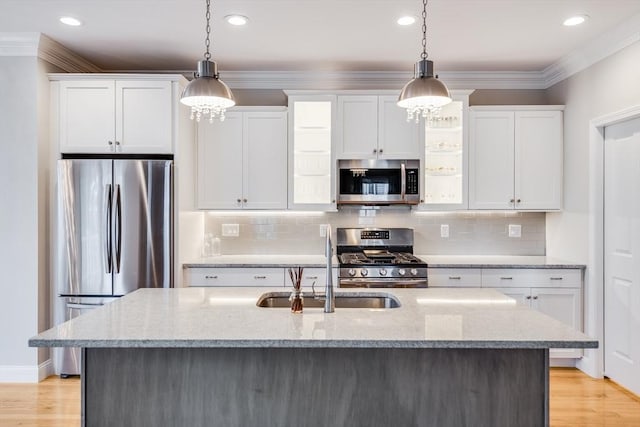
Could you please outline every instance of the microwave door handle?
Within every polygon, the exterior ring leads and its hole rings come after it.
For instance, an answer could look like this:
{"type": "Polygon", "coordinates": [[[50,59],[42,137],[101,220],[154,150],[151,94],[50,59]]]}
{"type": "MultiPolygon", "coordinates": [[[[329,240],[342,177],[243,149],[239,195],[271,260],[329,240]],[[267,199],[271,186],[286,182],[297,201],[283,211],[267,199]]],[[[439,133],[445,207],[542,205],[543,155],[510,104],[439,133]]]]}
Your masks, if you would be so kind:
{"type": "Polygon", "coordinates": [[[406,196],[406,167],[404,163],[401,163],[401,200],[405,202],[406,196]]]}

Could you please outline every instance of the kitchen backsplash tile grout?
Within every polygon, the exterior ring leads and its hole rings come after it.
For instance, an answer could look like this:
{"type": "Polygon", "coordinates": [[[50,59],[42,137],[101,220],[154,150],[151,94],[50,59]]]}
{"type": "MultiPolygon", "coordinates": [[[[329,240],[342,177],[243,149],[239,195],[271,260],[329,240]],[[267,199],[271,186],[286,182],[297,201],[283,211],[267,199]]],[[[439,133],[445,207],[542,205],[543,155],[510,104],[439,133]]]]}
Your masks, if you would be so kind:
{"type": "Polygon", "coordinates": [[[367,210],[350,209],[329,213],[298,214],[262,213],[254,215],[244,212],[240,215],[218,212],[205,214],[204,232],[220,237],[222,254],[323,254],[324,238],[320,236],[320,225],[330,223],[332,228],[343,227],[404,227],[413,228],[415,233],[414,253],[428,255],[545,255],[545,213],[464,212],[456,213],[419,213],[395,210],[367,210]],[[221,235],[222,224],[239,224],[240,235],[236,237],[226,237],[221,235]],[[521,224],[521,238],[508,238],[508,224],[521,224]],[[450,237],[445,239],[440,237],[440,224],[448,224],[450,237]]]}

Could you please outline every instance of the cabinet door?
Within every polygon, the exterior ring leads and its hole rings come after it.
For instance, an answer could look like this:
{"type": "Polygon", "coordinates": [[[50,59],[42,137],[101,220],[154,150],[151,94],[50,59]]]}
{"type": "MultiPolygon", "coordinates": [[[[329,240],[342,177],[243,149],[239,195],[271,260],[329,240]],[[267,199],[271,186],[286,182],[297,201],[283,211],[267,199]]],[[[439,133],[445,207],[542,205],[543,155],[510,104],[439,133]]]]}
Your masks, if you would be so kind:
{"type": "Polygon", "coordinates": [[[115,82],[110,80],[87,80],[83,81],[60,81],[60,96],[59,103],[60,113],[59,122],[60,152],[65,153],[79,152],[84,153],[108,153],[113,152],[115,145],[115,82]]]}
{"type": "Polygon", "coordinates": [[[529,307],[531,299],[531,293],[529,288],[521,288],[501,287],[496,288],[491,288],[505,295],[514,299],[517,304],[529,307]]]}
{"type": "Polygon", "coordinates": [[[115,93],[116,117],[115,121],[117,152],[128,153],[172,153],[173,137],[173,111],[176,107],[172,101],[172,83],[168,81],[133,81],[117,81],[115,93]]]}
{"type": "Polygon", "coordinates": [[[502,111],[472,111],[470,124],[469,173],[469,209],[514,209],[514,154],[514,113],[502,111]]]}
{"type": "Polygon", "coordinates": [[[248,209],[287,209],[287,117],[286,112],[248,112],[244,114],[243,127],[243,144],[244,150],[243,173],[243,208],[248,209]]]}
{"type": "Polygon", "coordinates": [[[547,210],[562,209],[563,182],[563,113],[559,111],[523,111],[515,113],[515,189],[516,209],[529,210],[547,210]]]}
{"type": "Polygon", "coordinates": [[[199,209],[240,209],[242,205],[242,189],[243,126],[242,113],[236,112],[227,112],[225,121],[214,120],[211,124],[207,119],[198,123],[197,132],[197,205],[199,209]]]}
{"type": "Polygon", "coordinates": [[[289,187],[288,208],[294,210],[317,210],[328,211],[336,209],[336,171],[335,152],[333,145],[335,129],[336,97],[332,95],[315,95],[311,96],[290,96],[288,124],[289,128],[289,187]]]}
{"type": "Polygon", "coordinates": [[[406,110],[397,106],[398,97],[394,95],[392,96],[380,96],[378,99],[378,158],[383,159],[419,159],[421,154],[420,141],[420,131],[421,123],[415,123],[415,121],[407,121],[407,115],[406,110]]]}
{"type": "MultiPolygon", "coordinates": [[[[578,330],[582,330],[582,305],[581,290],[573,288],[531,288],[531,307],[578,330]]],[[[550,357],[567,357],[571,358],[580,357],[583,352],[579,349],[552,349],[550,352],[550,357]]]]}
{"type": "Polygon", "coordinates": [[[364,159],[377,158],[378,148],[378,96],[338,96],[338,128],[336,157],[339,159],[364,159]]]}

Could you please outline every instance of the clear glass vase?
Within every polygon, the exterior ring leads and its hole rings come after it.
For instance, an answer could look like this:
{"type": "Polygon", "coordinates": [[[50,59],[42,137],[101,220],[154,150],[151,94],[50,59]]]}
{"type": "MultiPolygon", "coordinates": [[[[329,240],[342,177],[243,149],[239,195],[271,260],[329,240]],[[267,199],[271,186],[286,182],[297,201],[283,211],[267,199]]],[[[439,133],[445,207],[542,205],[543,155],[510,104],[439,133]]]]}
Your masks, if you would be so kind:
{"type": "Polygon", "coordinates": [[[302,313],[303,309],[304,301],[302,293],[300,290],[294,290],[291,295],[289,299],[291,304],[291,312],[294,313],[302,313]]]}

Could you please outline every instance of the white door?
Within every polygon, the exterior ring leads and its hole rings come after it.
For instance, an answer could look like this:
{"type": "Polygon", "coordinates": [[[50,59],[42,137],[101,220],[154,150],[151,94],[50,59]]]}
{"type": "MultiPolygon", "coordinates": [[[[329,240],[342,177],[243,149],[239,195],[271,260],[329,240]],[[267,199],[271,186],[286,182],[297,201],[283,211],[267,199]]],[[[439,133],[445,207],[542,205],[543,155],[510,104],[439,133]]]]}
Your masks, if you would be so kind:
{"type": "Polygon", "coordinates": [[[248,112],[244,114],[243,133],[244,160],[243,167],[243,208],[248,209],[287,209],[287,112],[248,112]]]}
{"type": "Polygon", "coordinates": [[[111,80],[87,80],[83,81],[60,81],[60,97],[59,101],[60,113],[59,127],[60,143],[60,152],[65,153],[77,152],[84,153],[109,153],[114,151],[115,143],[115,98],[114,94],[115,82],[111,80]]]}
{"type": "Polygon", "coordinates": [[[172,123],[174,106],[172,102],[172,83],[168,81],[143,81],[120,81],[116,82],[116,150],[123,153],[172,153],[173,128],[172,123]]]}
{"type": "Polygon", "coordinates": [[[243,125],[242,120],[243,114],[239,112],[227,112],[225,121],[222,122],[216,119],[211,123],[206,119],[198,123],[197,132],[197,208],[202,209],[242,209],[242,201],[243,125]]]}
{"type": "Polygon", "coordinates": [[[640,395],[640,256],[635,256],[640,250],[640,198],[637,193],[637,186],[640,181],[640,119],[635,119],[605,128],[605,163],[604,208],[605,226],[604,249],[605,255],[604,266],[605,302],[604,306],[605,322],[605,375],[640,395]]]}
{"type": "Polygon", "coordinates": [[[520,111],[515,113],[515,189],[516,209],[531,210],[540,210],[561,209],[562,205],[563,183],[563,111],[520,111]]]}
{"type": "Polygon", "coordinates": [[[378,158],[383,159],[419,159],[424,145],[420,147],[420,129],[423,124],[423,120],[416,124],[414,120],[407,121],[407,115],[406,110],[397,106],[398,95],[380,96],[378,106],[379,115],[378,130],[378,158]]]}
{"type": "Polygon", "coordinates": [[[469,209],[513,209],[515,204],[514,195],[514,113],[509,111],[475,111],[471,112],[470,131],[469,156],[469,209]]]}
{"type": "Polygon", "coordinates": [[[336,157],[339,159],[373,159],[377,158],[378,146],[377,148],[378,128],[378,96],[368,96],[358,95],[356,96],[339,96],[337,109],[338,119],[338,128],[336,157]]]}

